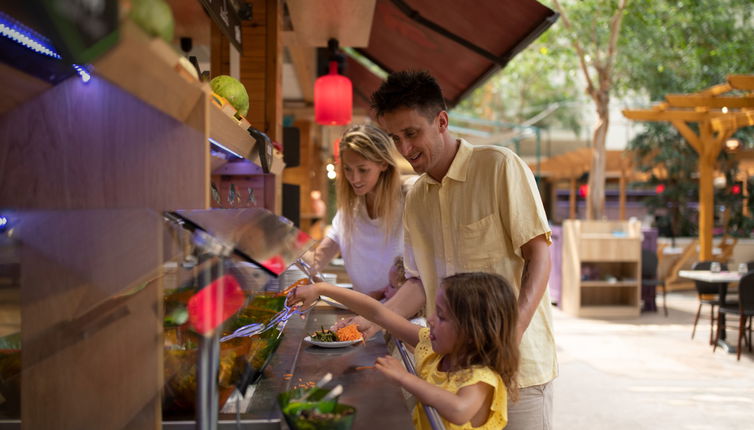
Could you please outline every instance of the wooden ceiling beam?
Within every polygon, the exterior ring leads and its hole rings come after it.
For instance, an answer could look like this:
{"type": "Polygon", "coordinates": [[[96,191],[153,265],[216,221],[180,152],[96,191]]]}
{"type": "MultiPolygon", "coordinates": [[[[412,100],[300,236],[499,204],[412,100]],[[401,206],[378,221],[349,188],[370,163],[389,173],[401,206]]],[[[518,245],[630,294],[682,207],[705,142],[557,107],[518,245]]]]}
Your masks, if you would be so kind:
{"type": "Polygon", "coordinates": [[[754,91],[754,75],[729,75],[728,80],[729,84],[735,89],[741,90],[754,91]]]}
{"type": "Polygon", "coordinates": [[[688,95],[680,94],[670,94],[665,97],[668,103],[671,107],[686,108],[700,107],[713,108],[726,108],[731,109],[754,108],[754,96],[726,97],[705,96],[692,94],[688,95]]]}
{"type": "Polygon", "coordinates": [[[717,115],[713,112],[703,112],[672,110],[661,111],[649,110],[623,110],[622,112],[625,117],[629,119],[644,121],[680,121],[697,122],[711,119],[711,118],[722,114],[717,115]]]}

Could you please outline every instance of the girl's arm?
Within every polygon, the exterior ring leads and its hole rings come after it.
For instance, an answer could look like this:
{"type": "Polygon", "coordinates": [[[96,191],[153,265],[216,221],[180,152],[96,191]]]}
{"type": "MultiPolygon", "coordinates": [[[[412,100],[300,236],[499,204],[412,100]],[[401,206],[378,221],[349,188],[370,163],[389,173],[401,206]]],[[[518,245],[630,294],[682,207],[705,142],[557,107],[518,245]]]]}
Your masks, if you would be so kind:
{"type": "Polygon", "coordinates": [[[479,426],[487,420],[494,392],[493,387],[485,383],[481,382],[463,387],[455,394],[428,382],[406,371],[402,364],[393,356],[378,357],[375,367],[384,374],[410,392],[423,404],[434,407],[445,420],[457,425],[461,425],[470,421],[475,418],[474,426],[479,426]]]}
{"type": "Polygon", "coordinates": [[[406,343],[414,346],[418,343],[420,327],[410,322],[403,317],[387,308],[383,304],[367,295],[344,288],[334,286],[328,283],[322,282],[315,284],[297,287],[291,300],[291,303],[302,302],[305,307],[310,306],[321,295],[326,295],[345,305],[352,311],[381,326],[406,343]]]}
{"type": "Polygon", "coordinates": [[[330,263],[330,261],[341,251],[338,243],[329,237],[325,237],[313,251],[309,251],[305,253],[303,258],[312,268],[315,272],[319,272],[330,263]]]}

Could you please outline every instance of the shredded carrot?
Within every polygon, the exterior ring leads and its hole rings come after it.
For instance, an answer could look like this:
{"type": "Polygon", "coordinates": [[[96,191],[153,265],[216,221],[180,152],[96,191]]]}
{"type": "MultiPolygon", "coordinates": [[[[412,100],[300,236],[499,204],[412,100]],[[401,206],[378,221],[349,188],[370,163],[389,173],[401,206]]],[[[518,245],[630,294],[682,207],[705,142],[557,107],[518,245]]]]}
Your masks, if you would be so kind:
{"type": "Polygon", "coordinates": [[[355,370],[360,370],[371,369],[375,367],[373,366],[357,366],[359,367],[355,367],[355,370]]]}
{"type": "Polygon", "coordinates": [[[289,380],[291,379],[293,375],[289,373],[287,373],[283,375],[282,379],[285,380],[289,380]]]}
{"type": "Polygon", "coordinates": [[[298,286],[306,285],[310,281],[306,278],[301,278],[286,288],[282,291],[278,293],[279,296],[283,296],[288,294],[291,290],[298,286]]]}
{"type": "Polygon", "coordinates": [[[336,332],[336,336],[339,341],[343,341],[362,340],[362,335],[358,330],[356,324],[352,324],[339,329],[336,332]]]}

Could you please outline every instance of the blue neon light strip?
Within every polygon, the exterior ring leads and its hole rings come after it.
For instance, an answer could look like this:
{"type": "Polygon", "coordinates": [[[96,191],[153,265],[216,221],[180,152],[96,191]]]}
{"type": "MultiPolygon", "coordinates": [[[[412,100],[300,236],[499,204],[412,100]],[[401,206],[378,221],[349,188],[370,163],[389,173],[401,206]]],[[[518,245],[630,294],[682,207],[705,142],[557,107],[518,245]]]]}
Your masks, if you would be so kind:
{"type": "Polygon", "coordinates": [[[4,13],[0,12],[0,35],[12,40],[35,52],[58,59],[62,58],[55,50],[49,40],[35,31],[25,26],[4,13]]]}
{"type": "Polygon", "coordinates": [[[91,79],[91,75],[90,74],[84,66],[76,65],[78,64],[73,64],[73,67],[77,72],[80,76],[83,82],[86,83],[91,79]]]}
{"type": "Polygon", "coordinates": [[[239,158],[245,158],[221,144],[215,140],[211,138],[208,138],[209,142],[222,150],[231,154],[239,158]]]}

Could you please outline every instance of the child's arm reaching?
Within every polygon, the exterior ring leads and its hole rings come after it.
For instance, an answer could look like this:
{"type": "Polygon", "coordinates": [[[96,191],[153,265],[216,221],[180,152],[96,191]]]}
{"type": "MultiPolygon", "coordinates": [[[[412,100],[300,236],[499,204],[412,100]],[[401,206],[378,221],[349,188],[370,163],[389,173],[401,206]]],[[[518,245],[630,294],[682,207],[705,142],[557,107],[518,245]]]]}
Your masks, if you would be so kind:
{"type": "Polygon", "coordinates": [[[430,383],[406,371],[402,363],[392,356],[385,356],[377,359],[375,367],[386,376],[399,384],[405,389],[410,392],[423,404],[434,407],[445,420],[457,425],[461,425],[473,420],[472,424],[477,427],[486,422],[494,393],[493,387],[482,382],[462,387],[456,394],[430,383]]]}
{"type": "Polygon", "coordinates": [[[406,343],[414,346],[418,343],[420,327],[410,322],[398,314],[392,311],[376,300],[364,294],[341,287],[337,287],[324,282],[296,287],[289,303],[302,302],[304,307],[311,306],[317,299],[321,295],[329,296],[345,305],[352,311],[381,326],[406,343]]]}

